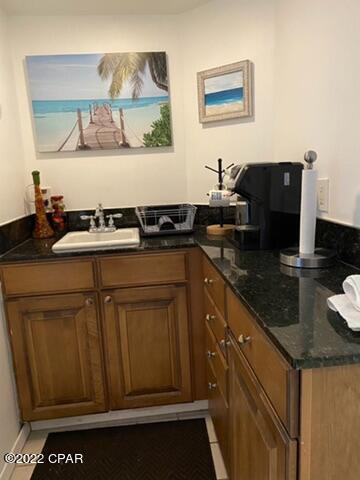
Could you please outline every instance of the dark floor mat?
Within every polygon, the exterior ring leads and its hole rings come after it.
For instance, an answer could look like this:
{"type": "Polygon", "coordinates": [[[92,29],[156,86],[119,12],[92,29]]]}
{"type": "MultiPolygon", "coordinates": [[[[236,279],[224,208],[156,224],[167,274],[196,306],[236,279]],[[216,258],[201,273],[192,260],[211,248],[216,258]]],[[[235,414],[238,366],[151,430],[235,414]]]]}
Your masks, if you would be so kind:
{"type": "Polygon", "coordinates": [[[37,465],[31,478],[33,480],[149,480],[216,480],[205,422],[203,419],[179,421],[87,430],[71,432],[51,433],[47,438],[43,451],[45,463],[37,465]],[[71,454],[83,454],[83,464],[50,464],[47,460],[49,455],[58,453],[71,454]]]}

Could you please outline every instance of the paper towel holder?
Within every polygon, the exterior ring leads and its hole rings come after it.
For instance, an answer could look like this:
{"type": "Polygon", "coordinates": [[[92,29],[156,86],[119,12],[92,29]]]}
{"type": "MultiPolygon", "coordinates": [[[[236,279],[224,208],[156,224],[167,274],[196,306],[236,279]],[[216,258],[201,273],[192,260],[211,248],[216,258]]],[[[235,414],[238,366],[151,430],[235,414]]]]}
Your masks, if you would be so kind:
{"type": "MultiPolygon", "coordinates": [[[[290,267],[299,268],[315,269],[318,268],[326,268],[331,267],[334,263],[336,255],[335,251],[323,248],[315,248],[313,253],[304,254],[300,252],[298,247],[292,247],[284,250],[280,252],[280,263],[281,263],[290,267]]],[[[305,168],[307,170],[313,169],[313,164],[317,158],[317,152],[310,150],[305,152],[304,159],[306,163],[305,168]]]]}
{"type": "Polygon", "coordinates": [[[314,151],[310,150],[304,153],[304,159],[306,163],[305,168],[308,169],[313,169],[313,164],[317,159],[317,153],[314,151]]]}
{"type": "Polygon", "coordinates": [[[324,248],[316,248],[313,254],[300,254],[298,247],[294,247],[283,250],[280,254],[280,262],[285,265],[292,267],[299,268],[306,268],[310,269],[319,268],[328,268],[333,266],[335,260],[336,254],[333,250],[329,250],[324,248]]]}

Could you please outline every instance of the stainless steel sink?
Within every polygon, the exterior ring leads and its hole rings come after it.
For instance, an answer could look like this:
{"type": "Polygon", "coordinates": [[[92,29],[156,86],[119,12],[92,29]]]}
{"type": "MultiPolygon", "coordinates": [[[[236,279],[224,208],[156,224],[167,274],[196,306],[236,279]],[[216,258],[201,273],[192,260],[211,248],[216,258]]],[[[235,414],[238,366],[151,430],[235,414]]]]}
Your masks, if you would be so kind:
{"type": "Polygon", "coordinates": [[[64,252],[92,251],[132,247],[138,246],[140,242],[139,228],[122,228],[112,232],[95,232],[81,231],[71,232],[67,234],[60,240],[53,245],[52,249],[55,253],[64,252]]]}

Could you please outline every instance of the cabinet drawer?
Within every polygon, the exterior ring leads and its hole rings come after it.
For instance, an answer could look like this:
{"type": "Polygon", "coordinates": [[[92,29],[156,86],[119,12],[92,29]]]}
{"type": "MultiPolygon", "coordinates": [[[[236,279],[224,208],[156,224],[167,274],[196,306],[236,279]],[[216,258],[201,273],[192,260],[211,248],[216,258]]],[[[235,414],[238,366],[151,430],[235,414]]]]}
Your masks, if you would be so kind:
{"type": "Polygon", "coordinates": [[[228,422],[229,412],[228,405],[217,385],[217,380],[212,367],[208,361],[207,363],[207,367],[209,387],[209,412],[213,422],[216,435],[227,470],[229,471],[229,433],[228,422]]]}
{"type": "Polygon", "coordinates": [[[224,340],[225,339],[226,323],[223,317],[219,311],[215,306],[205,288],[204,295],[205,319],[206,323],[211,329],[214,335],[221,346],[223,346],[224,340]]]}
{"type": "Polygon", "coordinates": [[[4,286],[5,295],[26,295],[69,292],[95,289],[95,283],[93,265],[92,260],[85,260],[83,261],[58,262],[46,263],[14,265],[4,266],[2,269],[2,275],[4,286]]]}
{"type": "Polygon", "coordinates": [[[224,281],[221,276],[204,256],[203,268],[204,280],[205,288],[219,310],[221,314],[225,317],[225,285],[224,281]]]}
{"type": "Polygon", "coordinates": [[[238,344],[273,405],[277,413],[289,432],[291,436],[296,437],[298,426],[298,374],[284,359],[256,324],[256,322],[246,308],[236,296],[228,289],[227,294],[228,324],[231,330],[237,340],[238,344]]]}
{"type": "Polygon", "coordinates": [[[177,283],[186,281],[186,257],[184,252],[178,253],[166,253],[156,254],[134,255],[103,258],[99,259],[101,281],[103,287],[146,285],[168,283],[177,283]]]}
{"type": "Polygon", "coordinates": [[[227,375],[228,367],[225,359],[218,345],[217,344],[216,340],[208,326],[206,326],[206,354],[210,364],[211,364],[217,379],[217,383],[225,399],[227,399],[227,375]]]}

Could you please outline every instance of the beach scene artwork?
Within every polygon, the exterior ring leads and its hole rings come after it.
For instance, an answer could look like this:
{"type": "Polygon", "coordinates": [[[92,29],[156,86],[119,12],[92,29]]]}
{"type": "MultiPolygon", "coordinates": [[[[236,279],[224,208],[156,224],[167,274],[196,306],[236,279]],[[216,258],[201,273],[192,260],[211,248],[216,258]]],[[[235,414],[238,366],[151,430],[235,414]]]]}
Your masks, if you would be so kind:
{"type": "Polygon", "coordinates": [[[166,52],[135,52],[130,53],[81,54],[77,55],[46,55],[26,57],[26,63],[37,147],[39,152],[54,152],[92,150],[105,150],[172,146],[170,103],[166,52]]]}
{"type": "Polygon", "coordinates": [[[208,70],[198,73],[199,114],[200,122],[206,122],[231,118],[251,116],[251,89],[250,68],[249,61],[244,61],[229,65],[208,70]]]}

